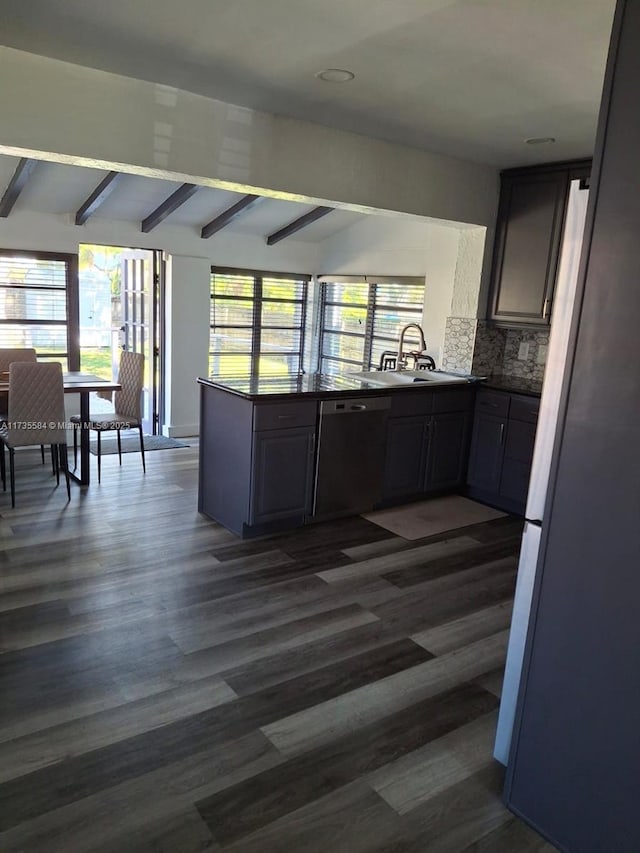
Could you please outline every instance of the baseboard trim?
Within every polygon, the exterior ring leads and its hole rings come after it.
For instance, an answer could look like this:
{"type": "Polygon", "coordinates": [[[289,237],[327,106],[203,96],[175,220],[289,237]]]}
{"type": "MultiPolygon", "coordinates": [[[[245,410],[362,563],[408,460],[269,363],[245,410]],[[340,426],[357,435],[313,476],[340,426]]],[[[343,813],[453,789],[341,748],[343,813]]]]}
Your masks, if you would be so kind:
{"type": "Polygon", "coordinates": [[[184,425],[172,425],[163,427],[162,434],[168,437],[175,438],[182,438],[198,436],[199,434],[199,424],[188,424],[184,425]]]}

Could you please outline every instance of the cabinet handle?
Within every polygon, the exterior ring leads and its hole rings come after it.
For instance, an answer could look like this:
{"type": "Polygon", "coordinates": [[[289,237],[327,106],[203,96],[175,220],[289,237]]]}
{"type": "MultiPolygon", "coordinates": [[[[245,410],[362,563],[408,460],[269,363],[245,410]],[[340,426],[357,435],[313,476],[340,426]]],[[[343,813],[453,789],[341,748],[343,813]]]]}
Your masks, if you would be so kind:
{"type": "Polygon", "coordinates": [[[289,420],[295,418],[295,415],[290,414],[286,415],[277,415],[279,421],[280,420],[289,420]]]}
{"type": "Polygon", "coordinates": [[[549,316],[551,304],[551,300],[547,299],[545,299],[543,305],[543,307],[542,318],[545,319],[549,316]]]}
{"type": "Polygon", "coordinates": [[[504,438],[504,431],[505,427],[504,423],[501,423],[500,428],[500,446],[504,445],[503,444],[504,438]]]}

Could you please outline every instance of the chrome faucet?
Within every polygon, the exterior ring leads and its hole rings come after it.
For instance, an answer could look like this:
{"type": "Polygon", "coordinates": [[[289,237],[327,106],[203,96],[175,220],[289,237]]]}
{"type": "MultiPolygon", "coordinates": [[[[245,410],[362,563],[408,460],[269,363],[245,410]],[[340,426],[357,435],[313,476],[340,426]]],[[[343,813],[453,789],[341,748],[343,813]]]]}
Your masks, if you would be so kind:
{"type": "Polygon", "coordinates": [[[412,328],[416,329],[419,333],[420,347],[421,352],[426,349],[426,344],[423,329],[416,323],[409,323],[401,329],[398,345],[398,351],[396,369],[401,370],[406,369],[407,361],[403,349],[405,336],[408,330],[412,328]]]}

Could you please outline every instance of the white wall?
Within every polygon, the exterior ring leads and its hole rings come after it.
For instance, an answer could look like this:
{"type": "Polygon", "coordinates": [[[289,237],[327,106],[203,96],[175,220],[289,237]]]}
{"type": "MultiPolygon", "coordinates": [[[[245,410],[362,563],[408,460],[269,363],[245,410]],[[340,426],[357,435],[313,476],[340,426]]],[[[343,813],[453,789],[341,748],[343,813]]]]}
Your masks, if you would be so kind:
{"type": "Polygon", "coordinates": [[[199,431],[199,396],[196,378],[208,376],[209,326],[208,320],[210,307],[209,287],[210,271],[210,262],[208,258],[172,255],[167,264],[166,310],[165,391],[166,396],[164,433],[171,436],[185,436],[196,435],[199,431]]]}
{"type": "Polygon", "coordinates": [[[476,318],[483,315],[485,305],[481,297],[482,287],[484,281],[483,272],[488,273],[488,268],[483,262],[487,234],[487,230],[483,228],[466,228],[461,230],[457,263],[455,272],[454,289],[450,314],[455,317],[476,318]]]}
{"type": "MultiPolygon", "coordinates": [[[[423,323],[428,353],[434,357],[437,365],[441,364],[446,318],[451,315],[454,291],[459,301],[477,302],[482,265],[483,239],[468,240],[465,229],[437,222],[377,216],[362,220],[322,243],[318,270],[320,274],[340,273],[345,274],[400,275],[417,276],[425,278],[425,297],[423,323]]],[[[483,233],[485,229],[472,229],[483,233]]]]}
{"type": "Polygon", "coordinates": [[[314,124],[250,110],[172,88],[86,68],[0,46],[0,78],[6,82],[0,89],[0,152],[171,178],[242,191],[315,202],[327,201],[350,207],[397,211],[480,225],[494,223],[498,196],[498,175],[495,169],[314,124]]]}

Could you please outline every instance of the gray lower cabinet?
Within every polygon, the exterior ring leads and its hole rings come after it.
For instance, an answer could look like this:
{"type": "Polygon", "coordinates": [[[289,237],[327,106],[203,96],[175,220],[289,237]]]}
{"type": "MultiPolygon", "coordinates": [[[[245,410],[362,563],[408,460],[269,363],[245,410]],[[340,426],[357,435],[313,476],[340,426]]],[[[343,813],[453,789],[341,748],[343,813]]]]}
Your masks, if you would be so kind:
{"type": "Polygon", "coordinates": [[[244,538],[294,528],[303,524],[310,510],[313,482],[317,408],[317,400],[253,401],[201,382],[201,405],[199,510],[244,538]]]}
{"type": "Polygon", "coordinates": [[[383,503],[393,503],[438,491],[454,490],[464,483],[466,467],[470,416],[473,394],[468,388],[452,391],[412,392],[394,397],[388,426],[383,489],[383,503]]]}
{"type": "Polygon", "coordinates": [[[475,415],[467,481],[469,486],[497,495],[499,491],[502,470],[504,437],[506,429],[506,418],[500,418],[483,413],[479,413],[475,415]]]}
{"type": "Polygon", "coordinates": [[[425,485],[427,491],[455,488],[464,482],[467,454],[467,449],[470,418],[468,412],[455,412],[434,415],[431,420],[425,485]]]}
{"type": "Polygon", "coordinates": [[[467,478],[469,496],[484,501],[507,511],[522,514],[525,509],[534,448],[539,399],[485,389],[480,389],[477,398],[467,478]]]}
{"type": "Polygon", "coordinates": [[[517,504],[523,507],[526,503],[535,439],[536,425],[509,418],[507,435],[504,447],[504,455],[500,485],[500,496],[506,500],[517,504]]]}
{"type": "Polygon", "coordinates": [[[388,423],[383,488],[383,499],[401,498],[418,494],[424,491],[426,462],[428,446],[429,428],[431,416],[422,416],[391,418],[388,423]]]}
{"type": "Polygon", "coordinates": [[[313,480],[315,440],[315,425],[305,427],[260,431],[253,433],[253,449],[252,484],[249,523],[255,525],[298,516],[302,519],[310,512],[313,480]]]}

